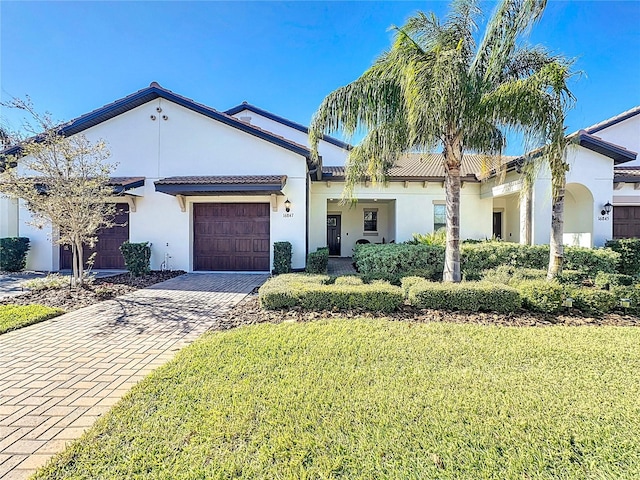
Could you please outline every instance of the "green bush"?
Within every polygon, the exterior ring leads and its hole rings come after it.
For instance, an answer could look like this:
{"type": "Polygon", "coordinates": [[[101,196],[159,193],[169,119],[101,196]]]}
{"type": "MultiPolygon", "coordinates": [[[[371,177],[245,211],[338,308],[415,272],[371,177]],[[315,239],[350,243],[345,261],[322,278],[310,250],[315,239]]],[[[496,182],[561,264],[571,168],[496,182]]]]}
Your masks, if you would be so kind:
{"type": "Polygon", "coordinates": [[[541,245],[528,246],[509,242],[488,241],[479,243],[464,243],[461,248],[461,268],[466,280],[480,280],[483,271],[493,269],[501,266],[505,266],[539,269],[546,269],[549,257],[549,246],[541,245]]]}
{"type": "Polygon", "coordinates": [[[564,268],[571,270],[576,270],[586,273],[590,278],[594,278],[598,272],[616,273],[618,264],[620,259],[620,254],[608,248],[601,248],[567,247],[564,249],[565,257],[564,268]]]}
{"type": "Polygon", "coordinates": [[[622,239],[607,241],[606,246],[621,255],[618,263],[618,272],[624,274],[634,276],[637,278],[640,277],[640,238],[630,238],[628,239],[622,239]]]}
{"type": "Polygon", "coordinates": [[[550,282],[538,279],[539,280],[526,280],[519,283],[516,287],[522,298],[523,305],[526,309],[546,313],[554,313],[560,311],[562,307],[562,303],[564,296],[563,286],[556,282],[550,282]]]}
{"type": "Polygon", "coordinates": [[[587,279],[588,277],[586,273],[581,271],[575,270],[563,269],[562,273],[557,278],[558,282],[564,285],[581,285],[583,281],[587,279]]]}
{"type": "Polygon", "coordinates": [[[584,312],[592,314],[601,314],[610,312],[619,306],[620,301],[614,292],[587,287],[583,287],[570,290],[570,295],[573,299],[573,307],[584,312]]]}
{"type": "Polygon", "coordinates": [[[629,286],[633,284],[634,279],[631,275],[609,273],[599,272],[595,278],[595,283],[596,287],[603,289],[609,289],[614,286],[629,286]]]}
{"type": "Polygon", "coordinates": [[[416,245],[418,244],[433,245],[438,245],[444,247],[446,244],[446,228],[441,228],[433,232],[424,234],[420,234],[414,233],[411,240],[404,243],[416,245]]]}
{"type": "Polygon", "coordinates": [[[307,255],[307,262],[305,271],[308,273],[317,274],[327,273],[328,260],[329,258],[329,251],[328,247],[322,247],[318,248],[316,252],[312,252],[307,255]]]}
{"type": "Polygon", "coordinates": [[[632,313],[637,315],[640,314],[640,285],[636,285],[634,286],[615,286],[611,288],[611,292],[619,301],[622,299],[626,299],[630,300],[630,307],[624,308],[628,313],[632,313]]]}
{"type": "Polygon", "coordinates": [[[350,276],[341,276],[336,278],[334,282],[335,285],[360,285],[364,284],[362,278],[352,275],[348,275],[350,276]]]}
{"type": "Polygon", "coordinates": [[[30,242],[29,238],[23,237],[7,237],[5,238],[0,238],[0,271],[15,272],[22,271],[26,266],[27,253],[30,248],[30,242]]]}
{"type": "Polygon", "coordinates": [[[292,247],[291,243],[287,241],[281,242],[274,242],[274,266],[273,273],[277,275],[291,272],[292,252],[292,247]]]}
{"type": "Polygon", "coordinates": [[[133,243],[126,241],[120,246],[120,250],[124,258],[126,267],[131,274],[135,277],[150,273],[150,263],[151,249],[148,242],[137,243],[133,243]]]}
{"type": "Polygon", "coordinates": [[[504,285],[485,282],[464,282],[456,284],[424,281],[416,283],[409,289],[409,301],[411,305],[420,308],[469,311],[492,311],[504,313],[514,312],[520,309],[522,302],[518,291],[511,287],[504,285]]]}
{"type": "Polygon", "coordinates": [[[545,280],[547,272],[545,270],[529,268],[520,268],[504,265],[494,269],[486,270],[482,273],[482,280],[494,283],[501,283],[507,285],[515,285],[520,282],[528,280],[545,280]]]}
{"type": "Polygon", "coordinates": [[[37,304],[25,305],[26,306],[9,304],[7,305],[0,305],[0,334],[46,320],[60,315],[64,313],[62,310],[37,304]]]}
{"type": "MultiPolygon", "coordinates": [[[[385,283],[365,284],[356,285],[340,283],[336,284],[326,284],[328,277],[319,275],[293,275],[284,275],[268,280],[259,290],[259,298],[262,308],[269,309],[281,309],[299,306],[306,310],[346,310],[353,309],[371,311],[389,312],[397,309],[403,303],[404,297],[401,289],[385,283]]],[[[341,277],[345,279],[350,277],[341,277]]]]}
{"type": "Polygon", "coordinates": [[[369,281],[376,279],[386,280],[399,285],[404,276],[421,276],[435,280],[439,279],[444,267],[444,247],[436,245],[385,244],[381,245],[374,244],[356,245],[353,257],[357,270],[369,281]]]}
{"type": "Polygon", "coordinates": [[[41,278],[36,278],[24,281],[21,285],[25,288],[33,291],[37,291],[51,289],[58,289],[70,286],[70,279],[57,273],[53,273],[41,278]]]}
{"type": "Polygon", "coordinates": [[[425,277],[415,276],[409,276],[401,278],[401,285],[405,298],[408,298],[410,288],[417,283],[426,281],[425,277]]]}

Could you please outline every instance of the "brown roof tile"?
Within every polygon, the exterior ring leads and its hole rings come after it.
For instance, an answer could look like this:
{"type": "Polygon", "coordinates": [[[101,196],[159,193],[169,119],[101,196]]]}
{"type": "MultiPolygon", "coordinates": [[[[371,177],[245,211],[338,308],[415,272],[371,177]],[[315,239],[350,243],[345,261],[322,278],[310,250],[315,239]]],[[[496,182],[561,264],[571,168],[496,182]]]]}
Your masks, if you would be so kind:
{"type": "Polygon", "coordinates": [[[256,185],[280,183],[284,185],[288,176],[284,175],[246,175],[244,176],[180,176],[164,178],[155,182],[156,185],[242,185],[251,184],[256,185]]]}

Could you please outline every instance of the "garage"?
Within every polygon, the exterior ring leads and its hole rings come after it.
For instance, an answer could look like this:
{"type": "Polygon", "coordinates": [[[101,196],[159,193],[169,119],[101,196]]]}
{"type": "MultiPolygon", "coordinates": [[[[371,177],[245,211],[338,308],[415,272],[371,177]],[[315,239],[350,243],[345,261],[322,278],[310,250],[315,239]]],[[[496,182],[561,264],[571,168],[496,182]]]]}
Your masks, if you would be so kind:
{"type": "Polygon", "coordinates": [[[194,271],[270,271],[270,205],[266,203],[193,203],[194,244],[194,271]]]}
{"type": "MultiPolygon", "coordinates": [[[[96,254],[93,269],[125,269],[124,259],[119,249],[120,245],[129,239],[129,205],[125,203],[118,203],[116,206],[116,214],[114,218],[115,225],[113,227],[102,229],[98,231],[98,241],[92,249],[86,247],[83,252],[83,257],[85,265],[89,257],[96,251],[96,254]]],[[[63,246],[60,250],[60,269],[65,270],[72,269],[72,252],[70,246],[63,246]]]]}
{"type": "Polygon", "coordinates": [[[626,238],[631,238],[635,237],[640,238],[640,206],[615,206],[613,210],[613,236],[615,239],[626,238]]]}

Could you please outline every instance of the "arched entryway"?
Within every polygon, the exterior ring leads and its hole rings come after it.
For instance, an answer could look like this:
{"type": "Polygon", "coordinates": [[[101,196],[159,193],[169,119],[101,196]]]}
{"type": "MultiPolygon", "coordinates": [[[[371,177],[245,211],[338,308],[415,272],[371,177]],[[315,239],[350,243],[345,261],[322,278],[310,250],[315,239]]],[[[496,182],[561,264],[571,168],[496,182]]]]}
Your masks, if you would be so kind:
{"type": "Polygon", "coordinates": [[[568,183],[566,186],[564,216],[564,244],[567,245],[589,247],[593,247],[594,206],[594,199],[590,190],[582,184],[576,183],[568,183]]]}

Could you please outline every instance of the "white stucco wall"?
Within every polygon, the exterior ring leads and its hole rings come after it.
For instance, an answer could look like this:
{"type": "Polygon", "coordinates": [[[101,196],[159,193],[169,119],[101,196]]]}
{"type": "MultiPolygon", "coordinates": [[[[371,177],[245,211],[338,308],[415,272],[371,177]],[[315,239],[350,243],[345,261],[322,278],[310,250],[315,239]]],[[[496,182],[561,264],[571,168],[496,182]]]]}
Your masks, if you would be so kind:
{"type": "MultiPolygon", "coordinates": [[[[234,115],[235,118],[250,117],[250,123],[271,132],[289,139],[304,146],[309,146],[308,135],[296,129],[248,110],[244,110],[234,115]]],[[[344,165],[348,155],[348,151],[328,142],[322,140],[319,144],[318,150],[322,158],[323,165],[328,166],[339,166],[344,165]]]]}
{"type": "Polygon", "coordinates": [[[6,196],[0,195],[0,238],[18,236],[19,229],[18,214],[18,200],[6,196]]]}
{"type": "MultiPolygon", "coordinates": [[[[349,212],[342,217],[342,256],[350,256],[354,244],[360,238],[369,239],[372,243],[381,242],[384,235],[386,242],[392,241],[401,242],[411,239],[414,233],[426,233],[433,232],[434,204],[444,203],[444,189],[441,182],[430,182],[425,188],[423,182],[411,182],[405,187],[403,182],[390,182],[387,187],[359,185],[354,192],[359,205],[350,212],[348,206],[340,207],[349,212]],[[378,228],[386,230],[387,234],[372,238],[363,234],[363,209],[372,207],[375,203],[387,206],[388,220],[378,228]],[[391,200],[395,200],[395,210],[394,203],[385,204],[391,200]]],[[[461,226],[460,239],[483,239],[491,236],[493,203],[492,199],[480,199],[480,184],[467,183],[461,190],[461,226]]],[[[339,200],[344,186],[343,182],[330,181],[329,185],[325,182],[312,182],[309,242],[310,251],[326,245],[326,214],[339,210],[332,203],[327,207],[329,199],[339,200]]]]}
{"type": "MultiPolygon", "coordinates": [[[[636,153],[640,154],[640,115],[636,115],[632,117],[608,127],[593,134],[613,144],[621,146],[636,153]]],[[[625,166],[640,166],[640,158],[637,158],[635,161],[622,164],[625,166]]]]}
{"type": "MultiPolygon", "coordinates": [[[[186,212],[182,212],[175,197],[155,191],[154,180],[172,176],[217,175],[288,175],[283,194],[278,196],[278,210],[270,212],[271,244],[276,241],[290,241],[293,246],[292,268],[304,268],[306,255],[306,187],[307,165],[304,157],[264,140],[165,100],[157,99],[82,132],[91,140],[106,139],[111,153],[111,161],[118,164],[111,176],[146,176],[145,188],[137,189],[136,211],[130,213],[130,241],[135,242],[148,241],[152,243],[152,269],[158,269],[168,253],[171,257],[170,268],[191,271],[193,266],[192,207],[193,202],[235,202],[270,203],[270,197],[253,195],[188,197],[186,212]],[[287,197],[292,203],[292,216],[283,216],[284,210],[283,203],[287,197]],[[156,121],[150,119],[151,115],[156,115],[156,121]]],[[[21,221],[20,233],[31,238],[33,248],[29,256],[29,269],[50,270],[57,268],[58,247],[52,247],[46,231],[24,227],[21,221]]],[[[24,209],[21,213],[21,220],[29,219],[28,212],[24,209]]]]}

